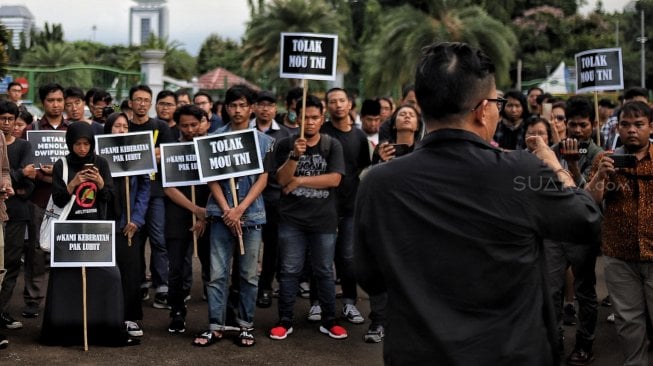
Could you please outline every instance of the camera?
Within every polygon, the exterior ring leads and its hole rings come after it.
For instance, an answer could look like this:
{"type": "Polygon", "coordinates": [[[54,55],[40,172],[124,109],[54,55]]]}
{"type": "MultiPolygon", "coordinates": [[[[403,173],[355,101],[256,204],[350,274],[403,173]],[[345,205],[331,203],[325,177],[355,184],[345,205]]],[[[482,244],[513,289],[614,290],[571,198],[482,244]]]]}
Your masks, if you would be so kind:
{"type": "Polygon", "coordinates": [[[608,156],[614,161],[614,167],[617,168],[632,168],[636,167],[637,161],[635,155],[629,154],[613,154],[608,156]]]}

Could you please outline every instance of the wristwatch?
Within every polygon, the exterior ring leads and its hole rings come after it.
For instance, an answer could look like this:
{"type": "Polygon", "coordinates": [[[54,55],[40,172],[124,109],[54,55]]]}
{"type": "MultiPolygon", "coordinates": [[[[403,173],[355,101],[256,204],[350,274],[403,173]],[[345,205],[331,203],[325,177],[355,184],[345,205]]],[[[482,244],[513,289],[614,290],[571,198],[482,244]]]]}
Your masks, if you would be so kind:
{"type": "Polygon", "coordinates": [[[295,155],[294,150],[290,152],[288,158],[289,159],[294,161],[298,161],[299,159],[299,155],[295,155]]]}

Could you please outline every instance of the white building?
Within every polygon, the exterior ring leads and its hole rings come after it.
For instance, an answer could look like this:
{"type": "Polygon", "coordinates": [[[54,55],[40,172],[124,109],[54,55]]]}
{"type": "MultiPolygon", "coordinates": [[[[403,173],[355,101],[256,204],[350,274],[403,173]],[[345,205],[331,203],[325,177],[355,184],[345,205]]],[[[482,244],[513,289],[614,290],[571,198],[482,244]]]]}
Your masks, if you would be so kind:
{"type": "Polygon", "coordinates": [[[25,43],[28,46],[30,42],[30,31],[34,24],[34,17],[26,7],[21,5],[2,5],[0,8],[0,22],[6,27],[8,31],[12,32],[12,44],[14,48],[19,48],[20,44],[20,35],[24,33],[25,43]]]}
{"type": "Polygon", "coordinates": [[[129,37],[129,44],[137,46],[146,43],[150,35],[153,34],[160,39],[168,36],[168,11],[164,4],[166,0],[132,0],[139,4],[130,8],[129,37]]]}

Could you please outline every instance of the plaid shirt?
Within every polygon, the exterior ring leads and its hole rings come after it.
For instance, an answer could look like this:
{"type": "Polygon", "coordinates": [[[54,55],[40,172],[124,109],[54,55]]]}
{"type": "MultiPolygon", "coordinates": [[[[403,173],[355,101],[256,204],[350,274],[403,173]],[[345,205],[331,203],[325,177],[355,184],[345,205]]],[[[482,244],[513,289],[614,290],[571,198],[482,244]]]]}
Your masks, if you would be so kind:
{"type": "Polygon", "coordinates": [[[518,126],[514,127],[509,126],[505,123],[505,119],[502,119],[498,125],[493,139],[501,148],[509,150],[523,150],[526,146],[525,147],[524,136],[525,132],[524,131],[525,122],[521,121],[518,126]]]}
{"type": "Polygon", "coordinates": [[[604,143],[603,148],[606,150],[613,150],[614,148],[613,146],[618,136],[617,132],[618,118],[615,116],[610,116],[607,121],[601,128],[601,133],[604,143]]]}

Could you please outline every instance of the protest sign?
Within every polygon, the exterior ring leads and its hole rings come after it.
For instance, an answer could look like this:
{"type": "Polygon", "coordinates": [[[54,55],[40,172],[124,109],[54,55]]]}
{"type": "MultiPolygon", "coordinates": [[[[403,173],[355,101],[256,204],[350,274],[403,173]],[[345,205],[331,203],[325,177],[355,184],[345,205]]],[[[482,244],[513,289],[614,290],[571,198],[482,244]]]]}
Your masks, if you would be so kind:
{"type": "Polygon", "coordinates": [[[601,49],[589,50],[575,54],[576,66],[576,73],[577,93],[584,93],[593,91],[616,90],[624,89],[623,70],[622,57],[621,48],[610,48],[608,49],[601,49]]]}
{"type": "Polygon", "coordinates": [[[50,130],[29,130],[26,132],[27,136],[27,140],[31,143],[34,156],[33,158],[33,162],[36,168],[40,168],[41,165],[53,165],[58,159],[66,156],[69,152],[66,142],[66,131],[50,130]]]}
{"type": "Polygon", "coordinates": [[[195,152],[195,144],[192,142],[184,142],[182,143],[168,143],[160,145],[162,176],[162,181],[163,187],[170,187],[185,186],[201,184],[198,168],[197,159],[197,155],[195,152]]]}
{"type": "Polygon", "coordinates": [[[156,162],[152,131],[144,131],[121,134],[117,134],[99,135],[95,136],[96,144],[96,153],[105,158],[108,162],[112,177],[132,176],[157,172],[156,162]]]}
{"type": "Polygon", "coordinates": [[[52,232],[51,235],[53,242],[51,248],[51,267],[100,267],[115,266],[115,252],[114,221],[72,221],[54,221],[51,227],[52,232]]]}
{"type": "Polygon", "coordinates": [[[259,144],[258,137],[255,130],[249,128],[248,130],[209,135],[209,136],[198,137],[194,139],[195,149],[198,156],[198,164],[200,179],[202,182],[206,182],[263,173],[263,167],[262,160],[259,153],[259,144]]]}
{"type": "Polygon", "coordinates": [[[281,33],[281,48],[280,77],[285,78],[307,79],[320,80],[335,80],[336,75],[337,57],[338,35],[307,33],[281,33]]]}

